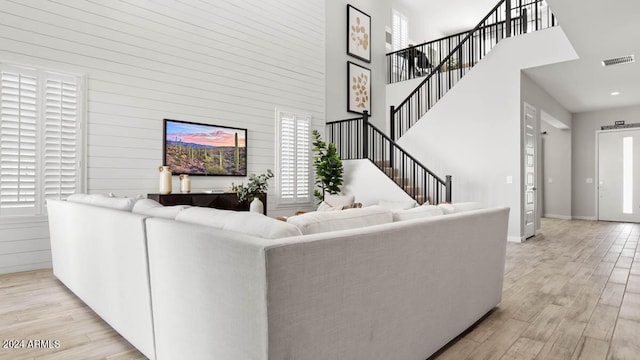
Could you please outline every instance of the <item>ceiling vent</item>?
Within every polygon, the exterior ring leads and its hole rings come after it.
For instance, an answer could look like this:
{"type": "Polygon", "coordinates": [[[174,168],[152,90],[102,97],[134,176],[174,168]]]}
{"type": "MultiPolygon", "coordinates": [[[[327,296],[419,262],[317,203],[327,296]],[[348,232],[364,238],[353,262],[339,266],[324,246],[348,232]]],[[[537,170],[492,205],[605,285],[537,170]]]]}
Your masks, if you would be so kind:
{"type": "Polygon", "coordinates": [[[605,66],[609,66],[621,64],[630,63],[635,62],[635,56],[633,55],[626,55],[628,56],[623,56],[621,57],[604,60],[602,61],[602,65],[605,66]]]}

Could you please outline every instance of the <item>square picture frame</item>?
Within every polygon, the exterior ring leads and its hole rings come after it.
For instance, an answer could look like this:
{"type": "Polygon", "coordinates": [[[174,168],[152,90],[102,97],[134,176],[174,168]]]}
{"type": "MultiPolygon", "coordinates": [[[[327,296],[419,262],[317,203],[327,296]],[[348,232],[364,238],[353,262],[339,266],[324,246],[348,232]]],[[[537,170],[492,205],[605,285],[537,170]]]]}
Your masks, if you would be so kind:
{"type": "Polygon", "coordinates": [[[349,61],[347,62],[348,68],[348,106],[347,111],[350,112],[362,114],[365,109],[371,115],[371,70],[355,63],[349,61]]]}
{"type": "Polygon", "coordinates": [[[349,4],[347,6],[347,54],[366,62],[371,63],[371,17],[367,14],[349,4]]]}

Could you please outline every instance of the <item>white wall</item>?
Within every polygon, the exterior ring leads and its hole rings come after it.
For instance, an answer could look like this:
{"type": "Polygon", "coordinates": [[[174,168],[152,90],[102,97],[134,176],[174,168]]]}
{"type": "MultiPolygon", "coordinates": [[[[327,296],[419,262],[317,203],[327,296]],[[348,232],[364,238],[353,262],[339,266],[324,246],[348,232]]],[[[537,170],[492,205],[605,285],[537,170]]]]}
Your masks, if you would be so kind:
{"type": "MultiPolygon", "coordinates": [[[[306,0],[283,2],[278,0],[220,1],[213,3],[190,1],[185,3],[167,0],[141,2],[133,0],[95,2],[82,0],[63,0],[55,2],[19,2],[0,0],[2,19],[0,23],[0,62],[26,64],[86,74],[88,91],[88,192],[133,196],[158,191],[158,166],[162,164],[162,119],[168,118],[248,128],[248,173],[255,173],[274,168],[274,109],[278,107],[311,114],[315,128],[324,130],[325,116],[325,2],[306,0]]],[[[0,223],[0,273],[50,266],[50,256],[45,225],[40,221],[36,225],[3,219],[0,223]]],[[[234,182],[241,182],[245,178],[221,177],[193,177],[193,190],[227,189],[234,182]]],[[[343,35],[346,21],[340,21],[340,30],[343,35]]],[[[174,190],[179,190],[179,183],[174,176],[174,190]]]]}
{"type": "MultiPolygon", "coordinates": [[[[441,30],[434,27],[432,21],[433,15],[430,11],[426,11],[423,9],[418,9],[408,6],[403,0],[391,0],[391,7],[401,12],[407,17],[408,25],[408,40],[415,45],[440,38],[444,36],[443,32],[441,30]]],[[[391,13],[388,14],[388,26],[392,29],[392,24],[391,13]]],[[[478,18],[478,22],[481,18],[481,17],[478,18]]]]}
{"type": "Polygon", "coordinates": [[[344,185],[342,191],[344,194],[355,195],[355,202],[359,202],[366,206],[378,204],[379,200],[402,201],[410,201],[413,199],[406,193],[377,167],[369,160],[361,159],[363,160],[349,160],[343,161],[345,171],[344,176],[344,185]]]}
{"type": "Polygon", "coordinates": [[[523,233],[522,218],[522,184],[521,180],[522,146],[520,83],[521,69],[573,59],[578,57],[560,28],[552,28],[524,35],[517,38],[502,41],[407,133],[400,140],[400,145],[433,171],[440,176],[453,175],[453,201],[478,201],[487,206],[507,206],[511,208],[509,223],[509,239],[520,240],[523,233]],[[506,182],[508,175],[514,180],[510,185],[506,182]]]}
{"type": "Polygon", "coordinates": [[[603,125],[614,125],[615,121],[624,121],[628,124],[640,122],[640,106],[632,106],[591,112],[575,113],[573,117],[573,135],[572,139],[573,159],[572,169],[573,173],[572,190],[572,208],[573,218],[595,220],[597,215],[596,202],[597,187],[595,183],[596,179],[596,157],[597,151],[595,143],[596,133],[603,125]],[[587,179],[591,179],[592,183],[588,183],[587,179]]]}
{"type": "Polygon", "coordinates": [[[358,117],[359,114],[347,112],[347,61],[353,62],[371,70],[371,113],[370,122],[380,128],[385,128],[385,94],[386,70],[385,27],[390,25],[391,8],[388,2],[361,0],[351,1],[340,0],[336,1],[326,1],[326,37],[327,41],[326,54],[326,115],[327,121],[332,121],[358,117]],[[347,55],[346,31],[347,23],[347,4],[350,4],[371,17],[371,62],[368,63],[347,55]]]}
{"type": "Polygon", "coordinates": [[[540,87],[523,71],[521,77],[521,100],[537,108],[537,121],[539,133],[548,132],[539,138],[538,148],[537,197],[538,195],[537,224],[538,229],[540,216],[562,218],[571,218],[571,138],[572,114],[540,87]],[[541,115],[543,111],[570,129],[562,130],[550,125],[545,121],[541,120],[541,115]]]}
{"type": "Polygon", "coordinates": [[[572,132],[568,129],[559,129],[546,123],[548,122],[541,121],[541,131],[547,133],[542,138],[543,164],[541,174],[544,178],[539,178],[541,181],[539,187],[543,196],[542,203],[542,210],[541,214],[545,217],[564,219],[572,219],[572,176],[571,171],[572,141],[572,132]]]}

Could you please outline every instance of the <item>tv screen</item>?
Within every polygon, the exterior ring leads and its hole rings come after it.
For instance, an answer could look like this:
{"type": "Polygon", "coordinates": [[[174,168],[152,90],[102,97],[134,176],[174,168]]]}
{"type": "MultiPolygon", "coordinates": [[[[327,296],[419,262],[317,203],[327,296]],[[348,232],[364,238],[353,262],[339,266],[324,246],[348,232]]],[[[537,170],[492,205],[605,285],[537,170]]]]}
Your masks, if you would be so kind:
{"type": "Polygon", "coordinates": [[[246,176],[247,172],[246,166],[247,162],[246,129],[196,123],[176,120],[164,119],[164,142],[163,151],[164,165],[169,166],[172,173],[176,175],[180,174],[218,176],[246,176]]]}

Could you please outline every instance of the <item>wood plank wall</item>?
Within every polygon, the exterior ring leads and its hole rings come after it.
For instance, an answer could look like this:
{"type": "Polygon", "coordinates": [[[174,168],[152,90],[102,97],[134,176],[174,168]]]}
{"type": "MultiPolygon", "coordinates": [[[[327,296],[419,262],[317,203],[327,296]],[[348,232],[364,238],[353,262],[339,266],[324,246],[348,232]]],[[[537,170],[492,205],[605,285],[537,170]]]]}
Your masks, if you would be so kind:
{"type": "MultiPolygon", "coordinates": [[[[275,168],[274,129],[276,107],[312,115],[314,128],[323,130],[325,119],[325,3],[311,0],[256,0],[234,1],[212,0],[129,0],[109,1],[87,0],[0,0],[0,62],[29,65],[85,75],[87,88],[86,144],[87,170],[87,190],[92,193],[109,193],[128,196],[158,191],[157,167],[162,164],[162,119],[167,118],[248,128],[248,172],[253,173],[275,168]]],[[[0,219],[0,274],[51,266],[46,220],[40,219],[29,221],[0,219]]],[[[201,178],[193,178],[193,190],[227,189],[232,182],[243,182],[244,178],[201,178]]],[[[174,176],[174,189],[179,189],[179,183],[174,176]]]]}

